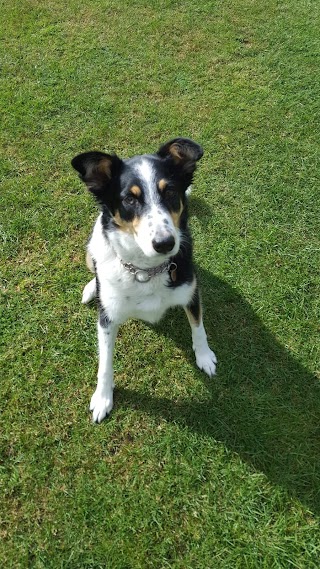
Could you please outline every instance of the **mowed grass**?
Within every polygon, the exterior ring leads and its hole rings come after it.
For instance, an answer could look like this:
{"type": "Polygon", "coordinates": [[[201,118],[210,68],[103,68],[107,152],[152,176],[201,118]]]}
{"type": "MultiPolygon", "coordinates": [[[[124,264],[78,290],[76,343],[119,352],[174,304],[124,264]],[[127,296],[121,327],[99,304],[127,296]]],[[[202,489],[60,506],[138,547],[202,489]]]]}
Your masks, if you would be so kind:
{"type": "Polygon", "coordinates": [[[264,2],[260,0],[208,1],[103,1],[15,0],[1,5],[1,198],[1,368],[0,565],[7,568],[209,569],[318,568],[320,564],[320,475],[319,302],[319,110],[320,3],[313,1],[264,2]],[[219,360],[218,375],[210,381],[195,367],[187,321],[182,311],[173,311],[155,328],[133,320],[120,329],[115,356],[116,389],[114,412],[101,426],[93,426],[87,407],[96,382],[96,309],[80,306],[82,288],[90,277],[84,265],[84,247],[98,210],[71,170],[70,160],[78,152],[95,148],[127,156],[156,150],[161,143],[178,135],[189,136],[202,144],[206,152],[197,172],[190,207],[196,262],[201,283],[207,334],[219,360]]]}

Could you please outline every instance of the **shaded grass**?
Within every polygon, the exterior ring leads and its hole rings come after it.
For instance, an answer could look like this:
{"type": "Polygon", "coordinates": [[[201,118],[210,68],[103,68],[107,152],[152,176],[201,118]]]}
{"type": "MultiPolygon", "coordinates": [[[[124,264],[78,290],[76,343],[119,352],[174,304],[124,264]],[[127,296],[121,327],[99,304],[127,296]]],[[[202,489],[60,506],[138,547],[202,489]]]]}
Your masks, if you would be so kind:
{"type": "Polygon", "coordinates": [[[3,246],[1,311],[1,529],[0,560],[5,567],[73,567],[278,568],[319,566],[319,323],[319,218],[317,209],[319,190],[319,83],[316,76],[319,54],[319,5],[314,2],[261,3],[252,1],[183,3],[176,1],[107,3],[51,0],[3,4],[1,101],[3,106],[1,137],[1,235],[3,246]],[[219,359],[218,377],[210,382],[195,368],[185,316],[176,310],[154,329],[134,321],[121,328],[116,348],[115,367],[117,381],[116,404],[111,418],[99,428],[92,427],[87,407],[95,382],[95,311],[79,306],[81,290],[88,278],[81,253],[97,212],[70,170],[70,158],[83,149],[98,148],[115,151],[124,156],[152,150],[167,139],[179,134],[193,137],[204,145],[205,155],[198,172],[190,207],[198,270],[202,284],[207,332],[219,359]]]}

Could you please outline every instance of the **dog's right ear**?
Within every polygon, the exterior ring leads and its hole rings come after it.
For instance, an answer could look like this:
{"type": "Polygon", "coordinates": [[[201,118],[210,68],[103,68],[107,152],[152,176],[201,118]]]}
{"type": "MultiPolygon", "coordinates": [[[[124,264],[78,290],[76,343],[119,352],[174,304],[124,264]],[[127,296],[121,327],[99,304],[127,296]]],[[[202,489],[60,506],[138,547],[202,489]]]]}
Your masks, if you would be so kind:
{"type": "Polygon", "coordinates": [[[114,175],[119,171],[122,161],[118,156],[114,154],[112,155],[97,151],[93,151],[80,154],[73,158],[71,162],[74,169],[77,170],[81,179],[92,193],[98,197],[105,191],[114,175]]]}

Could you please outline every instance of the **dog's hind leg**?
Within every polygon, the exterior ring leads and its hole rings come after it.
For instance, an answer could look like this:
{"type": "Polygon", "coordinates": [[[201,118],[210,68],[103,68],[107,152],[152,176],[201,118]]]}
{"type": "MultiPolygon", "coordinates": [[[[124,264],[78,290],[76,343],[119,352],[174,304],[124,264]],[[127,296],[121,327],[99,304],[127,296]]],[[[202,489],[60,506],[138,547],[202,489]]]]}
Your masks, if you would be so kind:
{"type": "Polygon", "coordinates": [[[194,349],[197,364],[200,369],[207,373],[210,377],[214,375],[216,370],[217,359],[214,353],[209,347],[205,330],[202,319],[202,314],[199,290],[197,286],[193,297],[189,305],[185,307],[185,310],[191,327],[192,335],[193,351],[194,349]]]}
{"type": "Polygon", "coordinates": [[[83,304],[87,304],[96,298],[97,293],[96,278],[94,278],[84,287],[82,297],[82,302],[83,304]]]}

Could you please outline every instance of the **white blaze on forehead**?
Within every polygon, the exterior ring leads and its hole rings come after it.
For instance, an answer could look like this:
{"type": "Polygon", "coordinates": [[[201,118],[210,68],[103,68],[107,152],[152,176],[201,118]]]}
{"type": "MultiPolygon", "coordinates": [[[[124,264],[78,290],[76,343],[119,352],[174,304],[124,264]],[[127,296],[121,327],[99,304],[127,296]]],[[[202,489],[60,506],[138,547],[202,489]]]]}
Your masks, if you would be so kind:
{"type": "Polygon", "coordinates": [[[159,201],[159,198],[156,183],[156,177],[154,169],[152,163],[145,159],[143,159],[137,166],[137,171],[139,176],[144,183],[143,184],[148,192],[150,197],[152,201],[159,201]]]}
{"type": "Polygon", "coordinates": [[[164,236],[173,235],[178,247],[179,245],[179,240],[177,237],[175,228],[171,217],[166,210],[161,204],[161,197],[158,190],[157,183],[157,172],[151,160],[143,158],[135,167],[138,176],[139,176],[141,187],[145,190],[147,206],[144,214],[141,219],[138,231],[138,239],[142,250],[149,243],[151,251],[154,255],[154,250],[152,245],[152,241],[156,235],[160,235],[164,236]]]}

